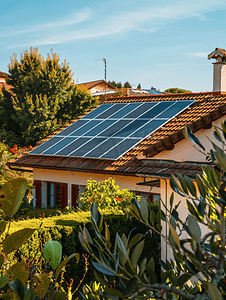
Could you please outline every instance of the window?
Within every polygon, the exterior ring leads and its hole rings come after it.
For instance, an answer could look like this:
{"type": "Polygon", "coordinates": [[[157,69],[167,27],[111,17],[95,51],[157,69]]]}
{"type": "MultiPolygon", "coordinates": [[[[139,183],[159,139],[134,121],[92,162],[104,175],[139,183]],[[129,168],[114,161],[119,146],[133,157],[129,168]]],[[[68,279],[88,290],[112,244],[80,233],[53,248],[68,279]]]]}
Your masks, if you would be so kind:
{"type": "Polygon", "coordinates": [[[138,195],[142,198],[146,199],[151,202],[155,201],[159,201],[160,199],[160,194],[155,193],[139,192],[140,191],[134,193],[138,195]]]}
{"type": "Polygon", "coordinates": [[[65,183],[47,182],[43,182],[39,180],[35,180],[34,182],[35,190],[35,198],[36,208],[40,208],[44,206],[63,208],[65,208],[68,204],[67,189],[67,184],[65,183]],[[44,199],[41,198],[44,197],[44,199]]]}
{"type": "Polygon", "coordinates": [[[85,192],[85,186],[81,185],[78,185],[72,184],[71,191],[72,206],[74,207],[78,206],[78,204],[79,194],[80,194],[84,192],[85,192]]]}
{"type": "Polygon", "coordinates": [[[64,208],[67,206],[68,199],[67,198],[67,184],[65,183],[47,182],[47,206],[53,207],[64,208]]]}

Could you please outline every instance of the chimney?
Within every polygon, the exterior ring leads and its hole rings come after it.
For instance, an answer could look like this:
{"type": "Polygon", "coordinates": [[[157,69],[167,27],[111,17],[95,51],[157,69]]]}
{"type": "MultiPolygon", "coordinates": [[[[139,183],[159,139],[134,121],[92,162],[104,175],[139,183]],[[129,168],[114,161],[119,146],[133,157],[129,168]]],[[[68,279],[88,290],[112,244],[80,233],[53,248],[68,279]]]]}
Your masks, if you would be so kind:
{"type": "Polygon", "coordinates": [[[226,51],[225,49],[217,48],[215,50],[208,55],[208,59],[216,59],[216,62],[212,64],[214,65],[213,70],[213,93],[216,95],[225,94],[226,92],[226,51]]]}

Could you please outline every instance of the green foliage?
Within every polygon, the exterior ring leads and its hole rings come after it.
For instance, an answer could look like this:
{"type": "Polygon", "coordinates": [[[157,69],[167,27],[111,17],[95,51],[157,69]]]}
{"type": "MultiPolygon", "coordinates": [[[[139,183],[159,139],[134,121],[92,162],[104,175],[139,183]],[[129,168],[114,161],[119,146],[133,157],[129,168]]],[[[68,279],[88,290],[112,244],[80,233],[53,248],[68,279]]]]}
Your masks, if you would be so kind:
{"type": "Polygon", "coordinates": [[[178,88],[174,87],[176,88],[169,88],[165,90],[165,92],[173,94],[176,93],[174,94],[181,93],[193,93],[189,90],[178,88]]]}
{"type": "Polygon", "coordinates": [[[201,143],[187,127],[184,131],[185,137],[194,144],[198,151],[202,152],[211,163],[208,167],[203,168],[203,174],[196,177],[196,184],[187,176],[180,175],[172,176],[170,181],[172,189],[186,200],[188,211],[187,218],[183,220],[184,216],[180,216],[177,210],[180,203],[174,206],[174,195],[171,195],[168,207],[161,203],[166,213],[160,210],[158,205],[157,219],[167,222],[169,234],[165,237],[153,221],[153,208],[143,200],[139,203],[134,198],[132,204],[132,214],[150,230],[157,231],[171,248],[174,259],[162,261],[161,280],[156,277],[157,266],[154,258],[145,258],[139,262],[144,244],[141,233],[134,236],[130,233],[121,235],[117,234],[113,246],[109,239],[110,232],[102,216],[94,203],[91,210],[92,222],[96,235],[95,240],[85,227],[81,229],[79,236],[81,243],[86,250],[95,260],[93,264],[95,268],[95,277],[100,286],[98,296],[96,289],[86,288],[82,291],[85,296],[91,295],[93,299],[101,299],[100,295],[108,299],[176,299],[180,300],[189,299],[205,300],[226,298],[225,246],[226,238],[225,234],[226,180],[225,174],[226,168],[225,140],[226,136],[226,120],[219,129],[216,125],[214,134],[219,144],[212,142],[213,148],[209,153],[205,153],[205,149],[201,143]],[[206,228],[207,234],[203,235],[202,229],[206,228]]]}
{"type": "MultiPolygon", "coordinates": [[[[82,211],[78,210],[74,211],[62,210],[57,210],[57,214],[54,216],[54,210],[47,209],[46,214],[44,209],[39,209],[35,215],[32,216],[37,218],[33,219],[27,215],[27,220],[22,220],[11,223],[11,232],[23,229],[27,227],[38,228],[33,235],[17,252],[17,260],[25,259],[28,260],[35,257],[38,259],[40,257],[41,253],[40,245],[44,245],[49,240],[59,241],[62,246],[62,256],[69,258],[73,252],[80,253],[81,259],[77,264],[77,256],[74,256],[67,265],[66,273],[64,273],[64,278],[68,285],[72,278],[74,283],[73,285],[72,292],[74,292],[76,286],[83,277],[85,272],[84,267],[85,263],[83,254],[84,250],[80,243],[78,238],[79,228],[82,224],[86,224],[86,226],[92,236],[96,236],[90,222],[91,220],[89,212],[82,211]]],[[[143,231],[144,235],[145,243],[142,255],[141,260],[145,257],[149,257],[154,256],[157,265],[159,266],[160,258],[160,246],[159,239],[151,232],[146,232],[146,227],[138,221],[132,217],[128,218],[119,207],[111,207],[111,209],[106,208],[101,210],[101,211],[111,231],[110,238],[111,242],[113,245],[117,231],[120,236],[124,234],[123,233],[127,235],[135,226],[137,228],[132,231],[133,236],[143,231]]],[[[87,273],[83,282],[88,285],[93,279],[93,271],[92,258],[90,257],[88,261],[89,264],[87,273]]],[[[64,286],[66,291],[69,286],[64,286]]],[[[13,263],[12,258],[8,262],[13,263]]],[[[57,268],[56,270],[56,278],[57,276],[57,268]]],[[[160,278],[160,273],[158,275],[160,278]]]]}
{"type": "MultiPolygon", "coordinates": [[[[25,179],[21,178],[17,178],[6,183],[0,190],[0,206],[8,220],[9,221],[2,220],[0,223],[1,247],[0,261],[1,273],[0,281],[1,293],[1,298],[4,299],[31,300],[39,298],[44,299],[65,299],[66,295],[62,286],[66,264],[74,257],[79,261],[79,254],[73,254],[65,259],[61,263],[62,255],[62,245],[57,241],[48,241],[45,243],[43,251],[40,249],[41,253],[38,257],[38,259],[29,255],[29,259],[15,262],[9,264],[10,260],[10,255],[19,250],[23,246],[26,241],[31,240],[36,228],[26,228],[10,233],[11,219],[18,209],[26,192],[27,184],[25,179]]],[[[39,247],[40,243],[35,249],[36,252],[39,247]]]]}
{"type": "Polygon", "coordinates": [[[137,86],[137,89],[141,89],[141,85],[140,82],[137,86]]]}
{"type": "Polygon", "coordinates": [[[120,190],[120,187],[117,185],[115,185],[115,180],[110,178],[106,180],[101,182],[93,180],[88,180],[87,182],[86,191],[80,195],[81,209],[85,210],[90,209],[92,203],[96,203],[98,207],[103,208],[116,206],[123,209],[128,207],[132,200],[132,198],[137,197],[133,193],[126,189],[120,190]]]}
{"type": "Polygon", "coordinates": [[[119,82],[118,83],[113,80],[114,81],[109,81],[107,82],[119,89],[122,88],[122,85],[121,81],[119,82]]]}
{"type": "Polygon", "coordinates": [[[123,86],[123,88],[132,88],[132,87],[128,81],[126,81],[123,86]]]}
{"type": "Polygon", "coordinates": [[[2,130],[0,136],[9,143],[11,143],[10,139],[4,137],[4,132],[10,132],[12,138],[16,136],[19,141],[19,145],[35,145],[36,142],[54,131],[67,121],[69,115],[69,120],[77,117],[77,115],[86,110],[95,103],[94,99],[86,92],[77,91],[72,79],[72,73],[67,62],[61,63],[58,55],[52,51],[45,59],[38,53],[38,49],[31,48],[30,51],[25,51],[21,56],[20,62],[18,61],[15,53],[9,65],[9,78],[5,80],[11,87],[10,91],[3,90],[3,96],[0,103],[2,108],[0,125],[2,130]]]}
{"type": "Polygon", "coordinates": [[[57,114],[56,115],[57,120],[59,120],[64,123],[66,123],[70,121],[75,119],[83,113],[98,104],[96,97],[92,97],[90,93],[89,94],[85,88],[78,87],[77,85],[76,85],[72,87],[72,89],[71,94],[69,100],[59,104],[60,108],[57,114]]]}

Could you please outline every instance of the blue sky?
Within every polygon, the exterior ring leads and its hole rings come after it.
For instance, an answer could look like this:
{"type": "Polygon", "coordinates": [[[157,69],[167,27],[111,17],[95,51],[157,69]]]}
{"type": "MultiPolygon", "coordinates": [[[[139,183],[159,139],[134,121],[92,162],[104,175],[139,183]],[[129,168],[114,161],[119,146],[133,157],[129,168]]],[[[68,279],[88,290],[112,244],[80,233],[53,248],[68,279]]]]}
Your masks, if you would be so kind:
{"type": "Polygon", "coordinates": [[[2,1],[0,12],[0,71],[7,72],[11,56],[16,53],[19,59],[21,53],[31,47],[38,47],[40,53],[45,56],[53,47],[53,51],[59,54],[62,61],[66,59],[74,74],[75,81],[84,82],[102,79],[104,75],[104,62],[96,60],[105,57],[107,61],[107,80],[128,81],[135,87],[140,83],[144,89],[153,86],[161,90],[171,87],[178,87],[192,90],[193,92],[212,91],[212,61],[208,61],[207,55],[217,47],[226,49],[226,0],[191,0],[187,1],[161,0],[142,0],[138,1],[100,0],[85,1],[71,0],[13,0],[11,1],[2,1]]]}

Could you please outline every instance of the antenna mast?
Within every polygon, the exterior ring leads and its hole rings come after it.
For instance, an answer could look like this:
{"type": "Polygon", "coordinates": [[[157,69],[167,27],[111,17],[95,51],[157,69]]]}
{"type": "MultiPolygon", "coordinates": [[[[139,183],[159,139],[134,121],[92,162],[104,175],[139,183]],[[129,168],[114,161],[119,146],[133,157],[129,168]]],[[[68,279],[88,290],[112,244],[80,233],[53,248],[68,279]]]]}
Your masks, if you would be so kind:
{"type": "MultiPolygon", "coordinates": [[[[105,88],[105,101],[106,99],[106,60],[107,59],[103,58],[104,66],[104,74],[105,88]]],[[[99,61],[102,59],[96,59],[94,60],[99,60],[99,61]]]]}
{"type": "Polygon", "coordinates": [[[106,99],[106,60],[107,59],[103,58],[104,64],[104,72],[105,86],[105,101],[106,99]]]}

